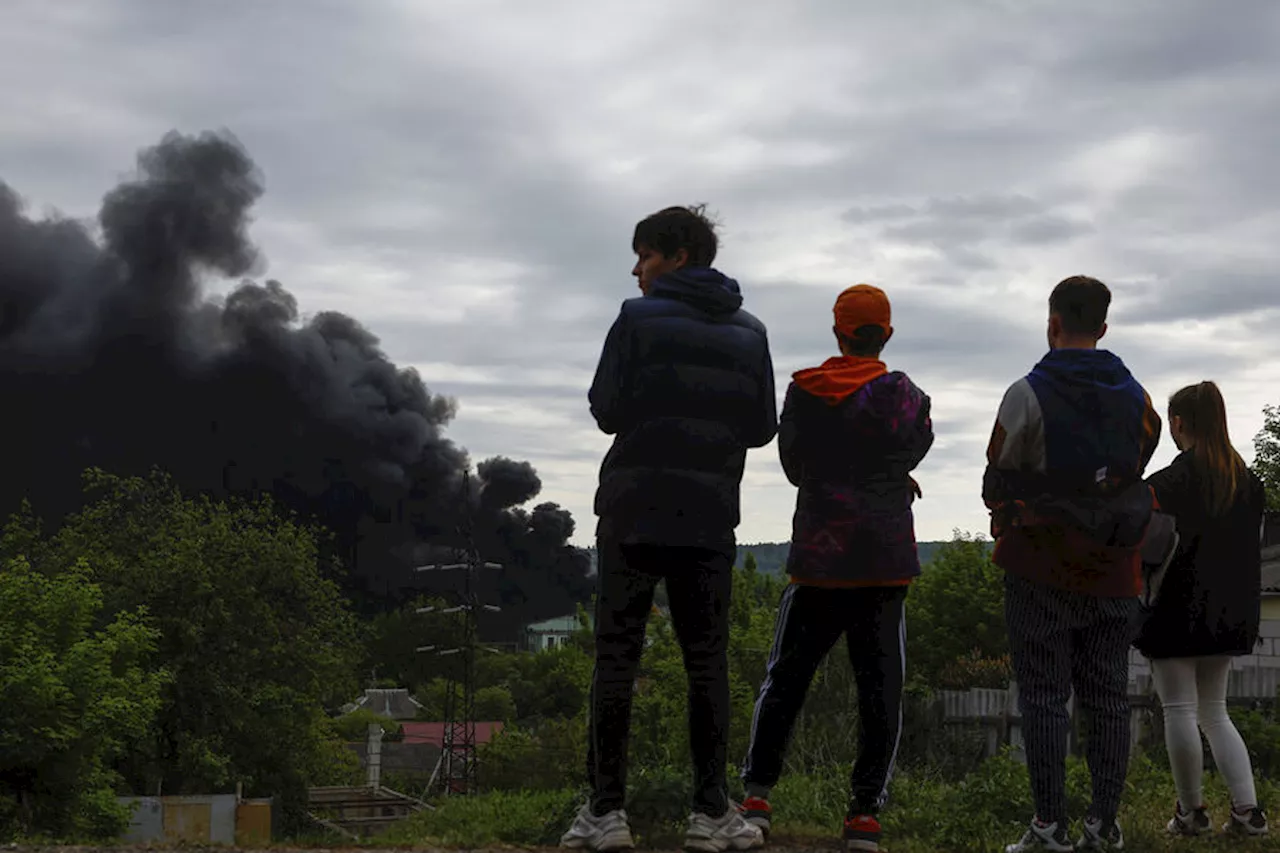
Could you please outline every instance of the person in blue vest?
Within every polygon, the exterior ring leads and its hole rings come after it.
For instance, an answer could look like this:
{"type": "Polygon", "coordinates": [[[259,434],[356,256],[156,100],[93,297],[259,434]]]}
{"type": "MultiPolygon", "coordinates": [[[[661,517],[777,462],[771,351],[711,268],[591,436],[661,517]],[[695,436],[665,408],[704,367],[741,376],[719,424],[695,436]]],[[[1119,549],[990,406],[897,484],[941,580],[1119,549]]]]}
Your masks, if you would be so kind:
{"type": "Polygon", "coordinates": [[[1203,731],[1233,804],[1224,830],[1254,836],[1268,833],[1268,819],[1258,803],[1249,751],[1227,712],[1226,695],[1232,658],[1252,653],[1260,632],[1261,586],[1261,537],[1266,497],[1263,482],[1250,471],[1231,443],[1225,404],[1217,384],[1207,381],[1178,390],[1168,401],[1169,431],[1180,453],[1170,465],[1149,477],[1160,510],[1175,517],[1180,542],[1159,588],[1151,614],[1134,645],[1151,660],[1153,678],[1163,711],[1166,745],[1179,797],[1167,831],[1182,835],[1198,835],[1213,829],[1203,798],[1203,731]]]}
{"type": "Polygon", "coordinates": [[[602,463],[596,498],[598,561],[595,668],[591,688],[587,770],[592,794],[562,838],[563,846],[601,851],[633,847],[624,805],[632,691],[657,582],[665,581],[673,626],[681,646],[689,684],[689,728],[694,774],[694,797],[683,847],[709,853],[760,846],[764,835],[729,803],[726,780],[730,703],[727,656],[730,594],[740,512],[739,496],[747,449],[766,446],[778,431],[774,375],[765,326],[745,309],[739,283],[712,267],[719,244],[712,225],[699,208],[668,207],[637,224],[632,243],[640,295],[625,301],[606,339],[589,396],[590,410],[601,430],[615,438],[602,463]]]}
{"type": "Polygon", "coordinates": [[[1142,477],[1159,441],[1162,424],[1148,394],[1118,356],[1097,346],[1106,331],[1111,294],[1105,283],[1084,275],[1060,281],[1049,298],[1048,352],[1028,375],[1014,383],[1003,397],[989,443],[982,495],[992,515],[993,561],[1005,571],[1005,611],[1036,814],[1021,840],[1006,847],[1007,853],[1073,850],[1067,836],[1066,757],[1069,718],[1067,703],[1073,691],[1088,714],[1087,753],[1093,796],[1076,849],[1123,849],[1123,834],[1116,819],[1125,782],[1129,755],[1128,653],[1139,611],[1141,545],[1153,511],[1153,493],[1142,477]]]}

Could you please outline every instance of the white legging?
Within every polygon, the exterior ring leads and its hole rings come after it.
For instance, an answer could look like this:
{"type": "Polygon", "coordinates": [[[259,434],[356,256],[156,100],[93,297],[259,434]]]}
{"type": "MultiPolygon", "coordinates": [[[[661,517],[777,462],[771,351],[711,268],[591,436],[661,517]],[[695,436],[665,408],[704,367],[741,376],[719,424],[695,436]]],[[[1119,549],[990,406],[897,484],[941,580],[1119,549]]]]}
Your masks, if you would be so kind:
{"type": "Polygon", "coordinates": [[[1185,811],[1204,806],[1202,788],[1203,752],[1197,724],[1209,743],[1215,763],[1229,790],[1234,807],[1241,809],[1256,805],[1256,794],[1249,755],[1243,740],[1227,713],[1226,692],[1231,658],[1222,656],[1152,659],[1153,680],[1163,707],[1166,745],[1180,802],[1185,811]]]}

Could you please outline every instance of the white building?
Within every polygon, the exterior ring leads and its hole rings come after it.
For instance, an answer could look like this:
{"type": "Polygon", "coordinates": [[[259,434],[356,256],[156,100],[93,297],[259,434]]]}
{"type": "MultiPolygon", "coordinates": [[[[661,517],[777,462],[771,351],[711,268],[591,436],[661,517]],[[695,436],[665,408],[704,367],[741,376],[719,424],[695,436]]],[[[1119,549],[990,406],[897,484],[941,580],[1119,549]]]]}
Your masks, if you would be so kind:
{"type": "Polygon", "coordinates": [[[530,651],[538,652],[556,648],[567,643],[571,635],[581,627],[577,616],[566,616],[551,619],[528,625],[525,630],[525,648],[530,651]]]}

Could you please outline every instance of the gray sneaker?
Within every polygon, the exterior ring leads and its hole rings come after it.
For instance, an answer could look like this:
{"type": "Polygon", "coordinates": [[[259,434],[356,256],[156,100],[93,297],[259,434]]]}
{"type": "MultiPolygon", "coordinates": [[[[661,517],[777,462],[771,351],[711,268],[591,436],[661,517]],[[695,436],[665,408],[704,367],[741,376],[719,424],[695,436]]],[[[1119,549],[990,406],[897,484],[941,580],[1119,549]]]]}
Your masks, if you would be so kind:
{"type": "Polygon", "coordinates": [[[1100,819],[1090,817],[1085,820],[1083,828],[1083,834],[1075,846],[1075,850],[1092,851],[1120,851],[1124,849],[1124,843],[1123,834],[1117,822],[1113,820],[1105,827],[1100,819]]]}
{"type": "Polygon", "coordinates": [[[765,841],[760,827],[748,822],[739,810],[731,806],[721,817],[715,818],[696,812],[690,815],[683,846],[686,851],[697,851],[701,853],[719,853],[728,849],[743,850],[762,846],[765,841]]]}
{"type": "Polygon", "coordinates": [[[594,816],[588,803],[580,809],[570,827],[563,835],[560,842],[562,847],[598,851],[628,850],[634,848],[634,841],[631,834],[625,811],[620,809],[611,811],[601,816],[594,816]]]}
{"type": "Polygon", "coordinates": [[[1052,853],[1070,853],[1074,850],[1068,839],[1065,826],[1056,822],[1047,824],[1036,818],[1031,823],[1027,831],[1018,842],[1005,846],[1005,853],[1035,853],[1035,851],[1052,851],[1052,853]]]}

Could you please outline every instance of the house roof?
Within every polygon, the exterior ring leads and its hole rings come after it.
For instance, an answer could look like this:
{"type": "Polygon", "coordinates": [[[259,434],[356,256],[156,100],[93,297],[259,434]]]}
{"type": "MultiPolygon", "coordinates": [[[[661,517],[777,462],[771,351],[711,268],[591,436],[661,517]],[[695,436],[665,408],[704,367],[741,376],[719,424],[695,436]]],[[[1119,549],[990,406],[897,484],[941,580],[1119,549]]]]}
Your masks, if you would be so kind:
{"type": "Polygon", "coordinates": [[[366,689],[363,696],[342,709],[344,713],[349,713],[359,708],[363,708],[397,721],[415,719],[423,706],[412,697],[407,689],[397,688],[395,689],[366,689]]]}
{"type": "MultiPolygon", "coordinates": [[[[444,735],[448,722],[407,722],[402,724],[403,743],[427,743],[442,747],[444,735]]],[[[477,745],[489,743],[503,728],[503,723],[499,721],[491,721],[487,722],[475,721],[475,738],[477,745]]]]}
{"type": "Polygon", "coordinates": [[[562,632],[566,633],[575,631],[581,626],[576,616],[565,616],[546,620],[528,625],[526,630],[534,633],[549,632],[562,632]]]}

